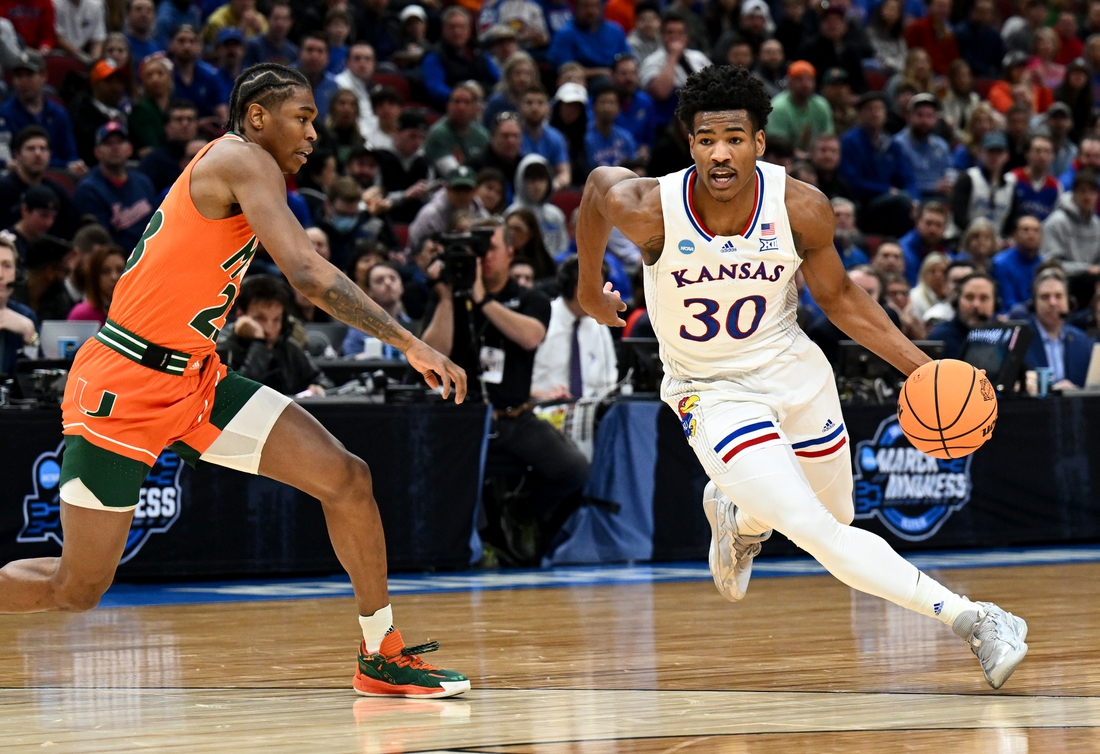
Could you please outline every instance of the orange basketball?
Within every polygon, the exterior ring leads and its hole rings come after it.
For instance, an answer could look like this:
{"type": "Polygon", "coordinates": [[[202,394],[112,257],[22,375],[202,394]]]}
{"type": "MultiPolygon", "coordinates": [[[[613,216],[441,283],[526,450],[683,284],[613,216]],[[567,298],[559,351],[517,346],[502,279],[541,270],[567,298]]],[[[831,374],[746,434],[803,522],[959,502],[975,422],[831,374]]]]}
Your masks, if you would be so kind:
{"type": "Polygon", "coordinates": [[[942,459],[959,458],[973,453],[991,436],[999,412],[995,390],[985,375],[969,364],[958,360],[944,359],[926,363],[913,372],[906,381],[899,396],[898,411],[899,424],[913,447],[931,456],[942,459]]]}

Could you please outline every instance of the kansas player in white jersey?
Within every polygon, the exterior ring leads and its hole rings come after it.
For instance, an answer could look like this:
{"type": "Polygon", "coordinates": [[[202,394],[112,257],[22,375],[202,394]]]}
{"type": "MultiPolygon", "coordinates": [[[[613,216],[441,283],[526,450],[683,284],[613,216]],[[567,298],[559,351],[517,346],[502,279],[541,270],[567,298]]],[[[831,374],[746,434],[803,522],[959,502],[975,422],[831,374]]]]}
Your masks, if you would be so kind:
{"type": "Polygon", "coordinates": [[[713,66],[692,74],[681,92],[677,117],[687,126],[693,167],[658,179],[642,178],[623,168],[597,168],[587,180],[577,228],[580,269],[578,296],[584,310],[602,324],[623,326],[619,313],[627,308],[608,284],[600,288],[602,256],[613,226],[643,250],[647,309],[659,342],[666,372],[661,397],[678,413],[689,441],[710,479],[702,502],[712,529],[710,567],[719,591],[732,602],[744,597],[753,559],[773,529],[783,533],[846,584],[944,622],[971,645],[991,686],[999,689],[1026,654],[1026,622],[994,605],[961,597],[915,568],[874,533],[850,526],[854,516],[850,449],[830,364],[796,324],[795,272],[800,268],[815,300],[834,324],[907,375],[929,359],[892,324],[882,307],[848,279],[833,243],[835,222],[830,202],[813,187],[786,176],[782,168],[758,162],[765,150],[764,128],[772,106],[761,84],[743,69],[713,66]]]}

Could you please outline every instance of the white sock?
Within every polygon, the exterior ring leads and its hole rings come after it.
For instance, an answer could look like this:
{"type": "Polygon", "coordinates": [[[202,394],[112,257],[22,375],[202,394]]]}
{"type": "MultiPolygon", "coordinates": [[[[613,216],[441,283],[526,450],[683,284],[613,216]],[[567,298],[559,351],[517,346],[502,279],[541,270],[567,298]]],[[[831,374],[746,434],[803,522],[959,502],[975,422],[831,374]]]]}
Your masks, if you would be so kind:
{"type": "Polygon", "coordinates": [[[905,606],[919,613],[936,618],[947,625],[952,626],[961,613],[969,611],[978,611],[979,607],[965,597],[957,595],[924,573],[920,571],[911,601],[905,606]]]}
{"type": "Polygon", "coordinates": [[[373,654],[378,652],[383,639],[393,627],[392,610],[389,604],[369,616],[359,616],[359,620],[363,633],[367,654],[373,654]]]}
{"type": "Polygon", "coordinates": [[[757,536],[771,529],[771,527],[761,523],[753,517],[746,514],[742,508],[738,507],[735,514],[735,518],[738,534],[748,536],[757,536]]]}

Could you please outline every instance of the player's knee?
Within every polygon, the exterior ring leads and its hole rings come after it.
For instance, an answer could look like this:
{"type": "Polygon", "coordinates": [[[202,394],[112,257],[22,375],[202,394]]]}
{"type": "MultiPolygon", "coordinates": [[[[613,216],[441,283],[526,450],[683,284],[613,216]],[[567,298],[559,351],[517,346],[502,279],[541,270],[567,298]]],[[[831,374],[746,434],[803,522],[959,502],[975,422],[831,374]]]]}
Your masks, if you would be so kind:
{"type": "Polygon", "coordinates": [[[110,579],[106,583],[86,582],[80,582],[70,579],[65,579],[54,584],[54,601],[57,608],[65,612],[86,612],[95,608],[99,603],[102,596],[110,585],[110,579]]]}
{"type": "Polygon", "coordinates": [[[371,471],[368,466],[363,460],[348,452],[344,452],[337,462],[337,466],[331,474],[327,475],[327,494],[322,498],[322,502],[337,502],[343,500],[351,500],[355,501],[372,499],[373,495],[371,471]]]}

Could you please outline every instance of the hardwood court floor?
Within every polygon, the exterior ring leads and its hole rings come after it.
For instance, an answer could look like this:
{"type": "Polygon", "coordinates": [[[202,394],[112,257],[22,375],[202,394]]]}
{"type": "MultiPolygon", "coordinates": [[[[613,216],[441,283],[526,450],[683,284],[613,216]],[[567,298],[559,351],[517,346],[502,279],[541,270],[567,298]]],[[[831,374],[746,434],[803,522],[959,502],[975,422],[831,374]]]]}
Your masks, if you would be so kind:
{"type": "Polygon", "coordinates": [[[745,601],[730,606],[708,582],[692,582],[395,596],[395,616],[409,644],[439,638],[444,649],[428,658],[471,675],[475,691],[454,700],[382,700],[357,697],[350,689],[358,631],[353,602],[347,598],[108,609],[81,615],[0,616],[0,751],[362,752],[366,754],[477,752],[488,754],[720,754],[852,752],[976,752],[995,754],[1100,752],[1100,563],[945,571],[936,575],[961,593],[998,602],[1028,619],[1030,655],[1001,692],[989,690],[969,649],[940,623],[853,592],[829,577],[756,579],[745,601]]]}

